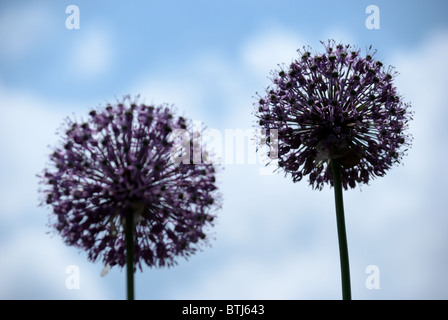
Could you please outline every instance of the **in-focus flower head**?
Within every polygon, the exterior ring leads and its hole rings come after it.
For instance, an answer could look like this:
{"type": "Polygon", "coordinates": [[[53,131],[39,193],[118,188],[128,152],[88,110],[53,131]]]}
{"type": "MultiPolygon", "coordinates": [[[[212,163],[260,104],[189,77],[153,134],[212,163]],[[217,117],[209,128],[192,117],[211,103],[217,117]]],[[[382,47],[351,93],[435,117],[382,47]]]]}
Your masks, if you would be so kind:
{"type": "Polygon", "coordinates": [[[127,211],[132,210],[134,215],[135,235],[134,260],[141,270],[142,262],[151,267],[170,266],[174,264],[176,256],[188,257],[207,241],[207,229],[214,224],[215,212],[220,206],[220,195],[217,190],[215,166],[208,164],[175,163],[170,160],[174,142],[170,135],[175,129],[192,131],[192,123],[183,117],[175,117],[173,108],[167,105],[154,106],[143,104],[126,97],[121,101],[90,112],[86,121],[67,120],[60,145],[54,149],[50,157],[50,165],[40,176],[46,203],[52,207],[50,226],[58,231],[66,243],[87,250],[89,260],[96,261],[100,256],[105,264],[124,266],[126,262],[124,234],[125,218],[127,211]]]}
{"type": "Polygon", "coordinates": [[[397,74],[392,67],[385,67],[382,62],[375,59],[375,52],[370,52],[371,47],[364,56],[360,50],[349,45],[336,44],[333,40],[327,42],[324,53],[312,54],[308,47],[298,51],[300,57],[287,66],[283,66],[278,70],[273,72],[273,86],[266,88],[266,94],[258,96],[255,113],[259,125],[268,131],[274,129],[278,129],[278,164],[286,173],[290,173],[295,183],[307,175],[313,188],[321,189],[325,183],[333,184],[331,165],[331,159],[340,159],[342,167],[342,182],[345,189],[355,187],[357,183],[368,183],[371,178],[385,175],[386,171],[395,163],[399,163],[410,144],[412,139],[411,135],[407,133],[408,123],[412,118],[410,107],[397,92],[394,81],[397,74]]]}

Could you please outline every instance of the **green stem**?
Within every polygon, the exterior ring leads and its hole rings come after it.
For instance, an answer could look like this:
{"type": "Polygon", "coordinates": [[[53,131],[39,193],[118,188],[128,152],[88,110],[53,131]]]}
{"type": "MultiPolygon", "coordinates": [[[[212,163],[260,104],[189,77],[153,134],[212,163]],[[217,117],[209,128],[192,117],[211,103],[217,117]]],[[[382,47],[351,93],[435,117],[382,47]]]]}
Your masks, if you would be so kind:
{"type": "Polygon", "coordinates": [[[350,276],[349,265],[349,261],[345,223],[341,177],[341,169],[339,160],[334,159],[332,162],[333,178],[335,199],[336,215],[338,236],[339,246],[340,260],[341,270],[342,290],[343,300],[351,300],[350,276]]]}
{"type": "Polygon", "coordinates": [[[132,209],[129,209],[126,215],[126,229],[125,233],[126,249],[126,255],[127,277],[127,300],[134,300],[134,230],[134,214],[132,209]]]}

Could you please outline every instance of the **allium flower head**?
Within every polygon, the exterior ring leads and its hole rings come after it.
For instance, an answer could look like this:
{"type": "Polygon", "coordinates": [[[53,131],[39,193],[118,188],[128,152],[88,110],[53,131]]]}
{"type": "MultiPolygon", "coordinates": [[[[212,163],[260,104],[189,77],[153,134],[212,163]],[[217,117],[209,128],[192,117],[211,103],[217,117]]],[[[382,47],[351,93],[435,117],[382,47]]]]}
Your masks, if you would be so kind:
{"type": "Polygon", "coordinates": [[[371,178],[384,175],[393,164],[400,162],[411,141],[411,137],[407,132],[408,122],[412,117],[409,104],[404,103],[394,84],[396,73],[392,67],[385,67],[382,62],[375,59],[375,52],[368,51],[364,56],[360,50],[349,45],[337,44],[330,40],[325,46],[325,52],[321,54],[313,54],[306,48],[302,51],[298,50],[299,57],[287,67],[283,66],[278,70],[273,72],[273,86],[266,89],[266,95],[258,96],[255,113],[260,126],[268,130],[278,129],[278,164],[287,173],[291,174],[294,182],[301,180],[304,176],[308,175],[310,184],[315,188],[321,189],[325,183],[333,184],[331,165],[331,159],[339,159],[342,167],[342,182],[345,189],[355,187],[357,183],[368,183],[371,178]]]}
{"type": "Polygon", "coordinates": [[[68,118],[60,146],[56,147],[50,157],[51,165],[40,175],[46,203],[51,206],[50,225],[58,231],[66,243],[87,250],[89,260],[95,261],[101,256],[105,265],[117,265],[122,266],[126,263],[124,234],[125,216],[131,209],[134,216],[134,261],[141,268],[143,262],[150,266],[174,265],[176,256],[187,257],[198,249],[207,239],[206,233],[215,216],[215,210],[219,208],[220,204],[215,178],[215,166],[206,164],[173,163],[170,159],[174,141],[169,136],[176,129],[191,130],[191,122],[182,117],[175,117],[172,108],[166,105],[153,106],[137,103],[126,97],[122,102],[91,111],[86,121],[75,121],[68,118]]]}

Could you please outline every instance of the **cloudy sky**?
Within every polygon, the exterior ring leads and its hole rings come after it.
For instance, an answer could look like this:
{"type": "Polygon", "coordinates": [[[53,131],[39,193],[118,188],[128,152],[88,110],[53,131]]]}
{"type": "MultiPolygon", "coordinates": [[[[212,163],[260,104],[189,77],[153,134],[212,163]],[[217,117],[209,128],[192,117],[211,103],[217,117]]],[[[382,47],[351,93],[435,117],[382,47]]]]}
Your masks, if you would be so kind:
{"type": "MultiPolygon", "coordinates": [[[[39,207],[37,174],[45,167],[50,148],[59,140],[55,133],[67,115],[83,116],[92,108],[128,94],[139,95],[147,103],[174,103],[179,112],[220,131],[252,128],[254,96],[269,84],[269,72],[279,64],[291,62],[296,56],[296,50],[305,45],[321,50],[320,40],[332,39],[364,49],[371,45],[378,50],[377,57],[387,65],[393,65],[400,74],[396,80],[399,92],[412,104],[415,115],[410,127],[415,141],[402,166],[395,167],[384,177],[344,194],[352,282],[353,299],[448,299],[448,248],[446,196],[448,174],[442,165],[448,157],[446,145],[448,135],[444,121],[448,116],[446,101],[448,36],[447,1],[326,1],[264,0],[188,1],[76,1],[1,1],[0,9],[0,299],[125,299],[125,270],[113,269],[102,278],[102,263],[89,263],[84,253],[63,244],[60,237],[48,234],[47,222],[49,208],[39,207]],[[80,29],[68,29],[66,7],[73,4],[79,6],[80,29]],[[373,4],[379,8],[379,29],[368,29],[366,8],[373,4]],[[379,288],[368,289],[366,268],[373,265],[378,272],[379,288]],[[72,288],[73,269],[78,274],[79,286],[72,288]]],[[[243,164],[226,164],[218,180],[224,199],[210,247],[170,269],[145,269],[136,273],[136,299],[341,299],[339,260],[333,194],[328,187],[321,191],[312,190],[305,180],[295,184],[282,174],[263,174],[261,162],[249,163],[247,154],[243,164]]]]}

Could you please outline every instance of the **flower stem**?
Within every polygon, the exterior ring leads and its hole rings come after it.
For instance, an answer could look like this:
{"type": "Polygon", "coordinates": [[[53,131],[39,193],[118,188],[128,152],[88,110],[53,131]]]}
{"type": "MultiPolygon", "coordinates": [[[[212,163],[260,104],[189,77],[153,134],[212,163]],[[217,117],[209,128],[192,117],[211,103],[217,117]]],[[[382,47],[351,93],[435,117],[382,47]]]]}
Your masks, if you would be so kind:
{"type": "Polygon", "coordinates": [[[341,177],[341,169],[339,160],[333,158],[332,163],[333,177],[335,200],[336,214],[338,237],[339,245],[340,261],[341,269],[342,291],[343,300],[351,300],[350,276],[349,265],[349,261],[345,223],[341,177]]]}
{"type": "Polygon", "coordinates": [[[126,229],[125,233],[126,249],[126,255],[127,277],[127,300],[134,300],[134,231],[133,233],[134,227],[134,214],[132,209],[129,209],[126,214],[126,229]]]}

